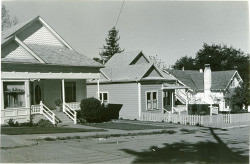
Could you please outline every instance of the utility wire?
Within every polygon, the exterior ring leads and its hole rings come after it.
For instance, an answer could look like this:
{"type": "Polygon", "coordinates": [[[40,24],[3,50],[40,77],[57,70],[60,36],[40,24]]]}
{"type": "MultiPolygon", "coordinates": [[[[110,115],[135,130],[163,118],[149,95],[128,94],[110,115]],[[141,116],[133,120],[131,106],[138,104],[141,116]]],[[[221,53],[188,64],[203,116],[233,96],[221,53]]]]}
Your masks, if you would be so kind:
{"type": "Polygon", "coordinates": [[[115,26],[116,27],[118,23],[121,13],[125,0],[123,0],[123,2],[118,16],[115,26]]]}

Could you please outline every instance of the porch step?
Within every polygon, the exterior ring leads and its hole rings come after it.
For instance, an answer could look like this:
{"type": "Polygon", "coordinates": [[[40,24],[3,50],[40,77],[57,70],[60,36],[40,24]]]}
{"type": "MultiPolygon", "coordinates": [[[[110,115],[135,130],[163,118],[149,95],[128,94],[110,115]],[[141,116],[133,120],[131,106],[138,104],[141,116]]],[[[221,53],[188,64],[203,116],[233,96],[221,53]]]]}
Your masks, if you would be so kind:
{"type": "Polygon", "coordinates": [[[55,111],[54,109],[53,113],[54,112],[56,117],[62,122],[59,122],[65,124],[69,123],[73,123],[73,120],[69,118],[66,114],[61,111],[55,111]]]}

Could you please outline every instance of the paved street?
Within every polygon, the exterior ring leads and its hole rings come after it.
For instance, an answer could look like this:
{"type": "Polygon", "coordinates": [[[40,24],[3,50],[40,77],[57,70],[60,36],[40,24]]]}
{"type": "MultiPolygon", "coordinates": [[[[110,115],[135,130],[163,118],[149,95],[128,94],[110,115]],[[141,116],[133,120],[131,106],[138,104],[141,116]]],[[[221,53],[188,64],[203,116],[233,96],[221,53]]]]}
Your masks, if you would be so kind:
{"type": "Polygon", "coordinates": [[[248,163],[249,159],[249,127],[242,127],[240,128],[233,128],[226,130],[213,130],[206,128],[196,128],[200,130],[193,134],[184,134],[178,130],[178,133],[174,134],[167,134],[151,135],[119,137],[103,138],[75,139],[69,140],[43,141],[37,141],[37,144],[33,144],[28,146],[22,146],[14,148],[1,149],[1,162],[24,162],[35,163],[33,162],[43,163],[48,162],[53,163],[64,162],[101,163],[149,163],[188,162],[220,162],[224,163],[233,162],[240,163],[238,162],[248,163]]]}

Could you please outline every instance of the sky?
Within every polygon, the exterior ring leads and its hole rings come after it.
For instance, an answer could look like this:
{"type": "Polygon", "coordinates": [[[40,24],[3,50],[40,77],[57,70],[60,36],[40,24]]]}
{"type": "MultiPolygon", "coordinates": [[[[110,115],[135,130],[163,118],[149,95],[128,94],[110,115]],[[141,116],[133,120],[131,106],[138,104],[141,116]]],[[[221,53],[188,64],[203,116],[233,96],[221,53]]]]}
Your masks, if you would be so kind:
{"type": "MultiPolygon", "coordinates": [[[[156,1],[125,1],[121,13],[118,23],[116,27],[119,31],[120,41],[119,39],[120,47],[126,51],[132,51],[139,50],[148,56],[156,56],[163,61],[167,66],[172,65],[180,58],[186,55],[194,57],[204,43],[211,44],[226,44],[235,48],[240,49],[249,54],[249,10],[247,1],[156,1]]],[[[14,0],[10,1],[3,1],[11,16],[16,16],[20,22],[33,18],[39,15],[77,51],[91,58],[98,57],[105,43],[105,39],[108,35],[108,31],[115,25],[122,5],[122,1],[87,1],[73,0],[69,1],[63,0],[53,0],[49,1],[35,0],[14,0]]]]}

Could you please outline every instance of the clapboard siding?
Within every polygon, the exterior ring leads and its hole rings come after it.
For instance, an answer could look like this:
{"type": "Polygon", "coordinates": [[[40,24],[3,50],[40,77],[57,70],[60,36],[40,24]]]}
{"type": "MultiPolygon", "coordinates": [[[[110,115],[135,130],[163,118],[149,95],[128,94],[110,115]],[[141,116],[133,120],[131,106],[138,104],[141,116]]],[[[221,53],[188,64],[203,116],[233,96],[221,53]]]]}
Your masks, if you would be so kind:
{"type": "Polygon", "coordinates": [[[27,44],[38,44],[42,45],[59,46],[64,46],[51,32],[38,21],[36,21],[30,26],[18,34],[17,37],[22,41],[27,44]]]}
{"type": "Polygon", "coordinates": [[[162,89],[162,84],[142,84],[141,87],[141,110],[142,112],[146,111],[146,91],[158,91],[158,109],[160,110],[156,110],[153,112],[162,112],[162,92],[161,87],[162,89]]]}
{"type": "MultiPolygon", "coordinates": [[[[125,119],[139,119],[138,99],[138,87],[137,83],[124,83],[120,84],[100,84],[100,92],[108,92],[109,96],[109,103],[119,104],[123,104],[119,117],[125,119]]],[[[97,97],[97,85],[87,85],[87,97],[97,97]]]]}
{"type": "Polygon", "coordinates": [[[12,42],[2,48],[1,57],[4,58],[21,59],[34,59],[34,60],[36,59],[23,48],[13,41],[12,42]]]}

